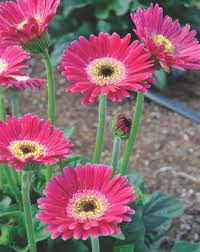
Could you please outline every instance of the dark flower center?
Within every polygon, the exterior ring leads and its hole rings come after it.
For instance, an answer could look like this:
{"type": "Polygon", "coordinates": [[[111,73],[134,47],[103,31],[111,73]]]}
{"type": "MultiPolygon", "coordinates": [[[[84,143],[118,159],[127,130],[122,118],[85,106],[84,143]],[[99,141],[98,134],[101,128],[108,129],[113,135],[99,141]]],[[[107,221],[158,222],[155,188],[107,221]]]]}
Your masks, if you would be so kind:
{"type": "Polygon", "coordinates": [[[23,144],[20,148],[20,149],[23,153],[25,155],[30,153],[34,153],[36,150],[35,146],[26,146],[24,145],[23,147],[23,144]]]}
{"type": "Polygon", "coordinates": [[[91,200],[92,201],[84,202],[83,202],[82,206],[82,210],[85,212],[95,211],[97,207],[95,202],[91,200]]]}
{"type": "Polygon", "coordinates": [[[104,77],[108,77],[112,76],[113,72],[114,74],[114,69],[108,66],[102,66],[100,70],[101,73],[104,77]]]}

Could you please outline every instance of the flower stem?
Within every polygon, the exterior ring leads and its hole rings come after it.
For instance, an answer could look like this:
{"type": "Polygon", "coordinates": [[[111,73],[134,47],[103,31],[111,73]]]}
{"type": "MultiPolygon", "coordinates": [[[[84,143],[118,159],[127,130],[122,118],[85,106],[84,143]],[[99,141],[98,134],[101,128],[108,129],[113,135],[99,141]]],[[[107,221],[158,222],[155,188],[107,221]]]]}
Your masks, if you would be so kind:
{"type": "Polygon", "coordinates": [[[42,54],[45,63],[47,79],[48,83],[48,117],[51,121],[52,124],[55,124],[55,84],[53,72],[52,66],[49,55],[47,51],[44,51],[42,54]]]}
{"type": "Polygon", "coordinates": [[[111,165],[113,168],[113,174],[114,176],[118,167],[118,164],[120,156],[120,151],[121,139],[119,137],[115,137],[114,142],[113,149],[112,158],[111,165]]]}
{"type": "Polygon", "coordinates": [[[6,121],[6,111],[4,97],[4,93],[0,91],[0,118],[2,121],[6,121]]]}
{"type": "MultiPolygon", "coordinates": [[[[4,176],[5,177],[9,185],[10,190],[12,194],[15,198],[17,202],[19,209],[22,209],[22,203],[21,196],[19,192],[19,189],[16,182],[16,178],[18,178],[18,176],[16,173],[15,169],[12,167],[7,167],[6,164],[2,164],[4,176]]],[[[4,97],[4,92],[0,92],[0,119],[4,121],[6,120],[6,111],[4,97]]],[[[1,179],[1,183],[2,181],[4,179],[1,179]]],[[[2,177],[2,172],[1,175],[2,177]]]]}
{"type": "Polygon", "coordinates": [[[100,252],[99,241],[99,240],[100,239],[91,237],[92,251],[93,252],[100,252]]]}
{"type": "Polygon", "coordinates": [[[26,171],[22,171],[22,192],[21,190],[23,200],[24,212],[26,228],[27,236],[28,240],[29,250],[31,252],[37,252],[36,244],[35,240],[34,233],[33,225],[31,208],[30,195],[30,189],[31,177],[31,173],[26,171]]]}
{"type": "Polygon", "coordinates": [[[12,115],[18,116],[20,115],[19,104],[19,96],[16,88],[9,89],[11,90],[11,101],[12,111],[12,115]]]}
{"type": "MultiPolygon", "coordinates": [[[[46,68],[46,72],[48,84],[48,117],[51,121],[52,124],[55,124],[55,101],[56,97],[55,90],[55,84],[53,72],[52,66],[49,55],[46,49],[42,54],[45,64],[46,68]]],[[[46,170],[46,180],[48,181],[51,179],[52,175],[52,169],[49,165],[46,170]]]]}
{"type": "Polygon", "coordinates": [[[101,158],[102,149],[104,140],[105,125],[106,117],[106,111],[107,97],[103,95],[100,96],[99,107],[99,120],[97,133],[96,140],[95,149],[93,157],[93,163],[99,163],[101,158]]]}
{"type": "Polygon", "coordinates": [[[142,93],[138,93],[137,96],[135,112],[132,121],[132,125],[130,135],[128,141],[128,143],[126,147],[124,155],[123,160],[121,167],[120,172],[121,175],[125,175],[127,171],[130,157],[135,143],[136,141],[137,136],[140,123],[144,100],[144,94],[142,93]]]}

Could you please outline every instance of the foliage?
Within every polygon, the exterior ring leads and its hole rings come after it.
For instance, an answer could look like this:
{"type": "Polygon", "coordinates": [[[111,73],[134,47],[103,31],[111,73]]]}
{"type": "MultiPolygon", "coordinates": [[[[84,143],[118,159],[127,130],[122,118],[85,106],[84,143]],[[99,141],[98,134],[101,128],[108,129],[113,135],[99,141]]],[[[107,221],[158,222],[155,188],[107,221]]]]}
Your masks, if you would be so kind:
{"type": "Polygon", "coordinates": [[[173,248],[171,252],[200,252],[200,243],[194,243],[196,244],[189,243],[185,241],[178,241],[173,248]]]}

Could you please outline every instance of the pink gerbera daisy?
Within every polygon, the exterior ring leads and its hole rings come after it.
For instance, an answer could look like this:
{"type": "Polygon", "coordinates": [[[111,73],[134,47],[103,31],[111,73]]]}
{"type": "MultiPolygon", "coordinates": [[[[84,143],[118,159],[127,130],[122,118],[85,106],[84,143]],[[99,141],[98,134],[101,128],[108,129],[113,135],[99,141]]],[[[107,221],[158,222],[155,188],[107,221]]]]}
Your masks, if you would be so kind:
{"type": "Polygon", "coordinates": [[[38,79],[32,78],[26,75],[22,76],[12,75],[13,80],[6,84],[1,84],[7,88],[11,88],[13,87],[17,88],[18,91],[22,91],[27,88],[29,88],[31,90],[35,89],[33,88],[38,88],[38,89],[42,88],[45,84],[45,80],[41,79],[38,79]]]}
{"type": "Polygon", "coordinates": [[[172,21],[172,19],[168,16],[163,17],[163,10],[157,3],[154,7],[152,3],[147,10],[139,8],[136,12],[131,14],[131,17],[136,27],[135,31],[136,35],[140,38],[145,45],[146,49],[158,60],[163,68],[168,71],[170,66],[179,69],[200,69],[200,45],[195,36],[197,31],[190,31],[190,25],[186,25],[182,29],[178,20],[172,21]]]}
{"type": "Polygon", "coordinates": [[[8,85],[8,86],[16,79],[12,77],[15,76],[23,76],[26,74],[23,72],[21,72],[21,69],[26,68],[29,66],[23,62],[29,58],[28,54],[20,47],[18,46],[10,46],[5,48],[0,48],[0,85],[4,85],[4,86],[8,85]]]}
{"type": "Polygon", "coordinates": [[[80,92],[85,94],[81,104],[85,104],[89,102],[93,102],[100,94],[104,94],[112,101],[121,101],[125,97],[131,96],[130,95],[129,91],[145,92],[151,85],[145,81],[151,76],[154,71],[152,68],[153,61],[148,60],[151,54],[145,52],[143,44],[139,45],[137,40],[130,44],[131,36],[130,34],[126,35],[122,40],[118,34],[114,33],[110,36],[105,33],[101,33],[97,36],[91,35],[89,40],[81,36],[78,41],[73,42],[65,51],[61,59],[61,65],[60,69],[67,79],[73,83],[65,90],[71,92],[80,92]]]}
{"type": "Polygon", "coordinates": [[[52,19],[56,13],[57,8],[61,0],[17,0],[16,2],[12,1],[8,1],[4,3],[0,3],[0,25],[1,35],[2,39],[8,43],[14,44],[18,44],[22,43],[22,44],[28,41],[32,41],[33,39],[41,37],[47,30],[49,24],[52,19]]]}
{"type": "Polygon", "coordinates": [[[8,162],[8,165],[12,166],[16,166],[16,170],[22,170],[27,163],[46,164],[52,164],[56,162],[56,159],[66,159],[66,155],[68,155],[72,153],[71,147],[73,146],[60,130],[51,125],[50,124],[50,120],[44,121],[44,120],[30,114],[27,114],[20,118],[8,116],[6,122],[0,122],[0,163],[8,162]]]}
{"type": "Polygon", "coordinates": [[[43,222],[49,226],[45,230],[51,232],[52,240],[62,235],[62,239],[66,240],[72,237],[76,239],[86,239],[90,236],[96,238],[101,235],[117,234],[121,232],[120,228],[117,224],[123,221],[130,221],[129,214],[133,214],[135,212],[128,205],[138,197],[134,193],[134,187],[130,184],[125,176],[119,178],[119,175],[112,177],[112,168],[101,164],[86,164],[85,166],[77,165],[76,170],[70,167],[64,168],[64,175],[56,175],[48,184],[44,192],[46,197],[41,198],[38,200],[39,206],[43,211],[36,216],[43,222]]]}

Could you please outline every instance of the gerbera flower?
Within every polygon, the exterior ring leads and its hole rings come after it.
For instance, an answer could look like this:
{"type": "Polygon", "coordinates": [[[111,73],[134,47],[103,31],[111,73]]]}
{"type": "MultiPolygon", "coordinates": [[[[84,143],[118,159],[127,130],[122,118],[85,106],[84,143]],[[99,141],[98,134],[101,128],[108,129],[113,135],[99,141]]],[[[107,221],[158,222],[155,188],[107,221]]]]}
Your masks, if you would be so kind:
{"type": "Polygon", "coordinates": [[[25,74],[21,69],[29,67],[23,62],[29,58],[28,54],[20,47],[18,46],[10,46],[5,48],[0,48],[0,85],[5,85],[3,86],[10,85],[15,79],[14,80],[13,76],[24,76],[25,74]]]}
{"type": "Polygon", "coordinates": [[[46,164],[52,164],[56,162],[56,159],[66,159],[66,155],[72,154],[72,150],[70,149],[73,145],[69,143],[69,140],[65,138],[64,133],[50,124],[50,120],[44,121],[44,120],[30,114],[27,114],[20,118],[8,116],[6,122],[0,122],[0,163],[7,162],[11,166],[16,166],[16,170],[22,170],[27,163],[46,164]]]}
{"type": "Polygon", "coordinates": [[[145,92],[150,86],[150,84],[146,83],[147,79],[151,76],[154,71],[151,67],[153,61],[148,60],[151,54],[145,52],[143,44],[139,45],[137,40],[130,44],[131,36],[130,34],[126,35],[122,40],[118,34],[114,33],[110,36],[105,33],[101,33],[97,36],[91,35],[89,41],[84,37],[80,37],[78,41],[73,42],[65,51],[61,59],[61,65],[60,69],[67,79],[74,84],[71,84],[65,91],[72,92],[80,92],[84,94],[82,104],[85,104],[89,102],[93,102],[100,94],[104,94],[112,101],[121,101],[125,97],[131,96],[130,95],[129,91],[145,92]]]}
{"type": "Polygon", "coordinates": [[[62,235],[62,239],[66,240],[72,237],[76,239],[86,239],[90,236],[97,237],[101,235],[117,234],[121,232],[120,228],[117,224],[123,221],[130,221],[129,214],[133,214],[135,212],[128,205],[138,197],[134,193],[134,189],[133,185],[129,184],[126,177],[114,176],[112,179],[112,168],[101,164],[86,164],[85,166],[77,165],[76,170],[70,167],[64,168],[64,175],[56,175],[48,184],[44,192],[46,196],[38,200],[39,206],[43,211],[36,216],[43,222],[49,226],[45,230],[51,233],[52,240],[62,235]]]}
{"type": "Polygon", "coordinates": [[[6,84],[1,84],[7,88],[11,88],[13,87],[17,88],[18,91],[22,91],[27,88],[29,88],[31,90],[35,89],[33,88],[38,88],[38,89],[42,88],[45,84],[45,80],[41,79],[38,79],[32,78],[26,75],[22,76],[12,75],[13,80],[6,84]]]}
{"type": "Polygon", "coordinates": [[[119,137],[121,138],[119,139],[125,140],[129,138],[130,133],[132,124],[131,119],[126,117],[125,115],[121,114],[117,115],[117,116],[115,120],[113,120],[112,125],[113,132],[114,136],[119,137]]]}
{"type": "Polygon", "coordinates": [[[4,3],[0,3],[0,24],[1,36],[3,40],[10,44],[23,44],[32,41],[37,38],[40,38],[47,30],[50,22],[56,13],[57,8],[60,2],[60,0],[17,0],[16,2],[12,1],[8,1],[4,3]]]}
{"type": "Polygon", "coordinates": [[[145,45],[146,49],[158,60],[163,68],[167,71],[169,70],[169,67],[180,69],[200,69],[200,45],[195,36],[197,31],[190,31],[190,25],[186,25],[182,29],[178,20],[172,21],[172,19],[168,16],[163,17],[163,10],[157,3],[154,7],[152,3],[149,8],[146,10],[139,8],[136,12],[131,14],[131,17],[136,27],[135,31],[136,35],[140,38],[145,45]]]}

